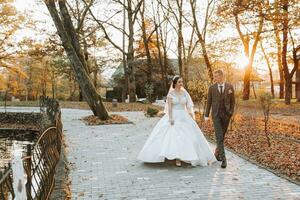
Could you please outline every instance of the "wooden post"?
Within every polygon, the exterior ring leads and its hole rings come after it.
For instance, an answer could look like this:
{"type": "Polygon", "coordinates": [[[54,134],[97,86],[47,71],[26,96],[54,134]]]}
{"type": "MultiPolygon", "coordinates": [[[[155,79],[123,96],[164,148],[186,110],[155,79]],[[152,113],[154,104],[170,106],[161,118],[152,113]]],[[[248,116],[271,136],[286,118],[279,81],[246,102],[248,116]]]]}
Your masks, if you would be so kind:
{"type": "Polygon", "coordinates": [[[31,179],[32,179],[31,174],[31,154],[32,154],[31,150],[31,146],[29,143],[27,146],[27,160],[26,158],[27,166],[27,171],[26,169],[27,175],[27,181],[26,186],[27,196],[27,200],[31,200],[32,199],[31,192],[31,188],[32,184],[31,179]]]}

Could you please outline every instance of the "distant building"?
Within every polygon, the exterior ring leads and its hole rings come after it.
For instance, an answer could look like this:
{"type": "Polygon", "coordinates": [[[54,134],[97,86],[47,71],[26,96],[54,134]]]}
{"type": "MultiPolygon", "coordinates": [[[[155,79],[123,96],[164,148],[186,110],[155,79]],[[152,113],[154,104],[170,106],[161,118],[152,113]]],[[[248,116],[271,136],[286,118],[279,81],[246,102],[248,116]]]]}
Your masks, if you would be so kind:
{"type": "MultiPolygon", "coordinates": [[[[107,92],[106,97],[109,102],[113,99],[118,99],[118,101],[122,101],[122,95],[123,85],[125,84],[123,63],[120,64],[115,71],[112,76],[109,84],[113,89],[107,92]]],[[[147,59],[136,59],[134,63],[136,70],[135,76],[136,82],[136,93],[138,98],[146,98],[145,87],[146,82],[147,78],[147,59]]],[[[157,61],[153,61],[152,79],[154,87],[154,96],[158,98],[162,98],[165,94],[167,88],[163,87],[164,83],[162,79],[161,72],[161,67],[157,61]]],[[[178,71],[178,64],[176,59],[168,59],[167,74],[170,76],[180,73],[178,71]]]]}

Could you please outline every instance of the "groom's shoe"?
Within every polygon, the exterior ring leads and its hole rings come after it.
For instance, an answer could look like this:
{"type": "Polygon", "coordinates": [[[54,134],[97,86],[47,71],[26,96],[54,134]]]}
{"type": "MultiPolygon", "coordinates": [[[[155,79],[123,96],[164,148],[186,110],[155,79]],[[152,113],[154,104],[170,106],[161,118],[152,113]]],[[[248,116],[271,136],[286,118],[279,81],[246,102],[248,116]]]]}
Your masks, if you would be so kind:
{"type": "Polygon", "coordinates": [[[227,166],[227,162],[226,158],[224,159],[223,160],[221,166],[221,168],[226,168],[227,166]]]}
{"type": "Polygon", "coordinates": [[[214,154],[217,160],[218,161],[222,161],[222,160],[219,153],[218,149],[216,147],[214,154]]]}
{"type": "Polygon", "coordinates": [[[222,161],[222,159],[221,159],[219,154],[215,154],[215,156],[217,160],[218,161],[222,161]]]}

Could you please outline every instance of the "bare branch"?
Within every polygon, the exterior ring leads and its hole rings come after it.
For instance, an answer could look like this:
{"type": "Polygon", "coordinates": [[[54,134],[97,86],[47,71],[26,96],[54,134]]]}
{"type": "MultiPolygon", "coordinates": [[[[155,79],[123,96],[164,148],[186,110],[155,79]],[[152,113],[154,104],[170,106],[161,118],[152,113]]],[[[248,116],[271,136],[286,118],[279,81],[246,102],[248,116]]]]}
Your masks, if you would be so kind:
{"type": "Polygon", "coordinates": [[[78,21],[77,31],[79,31],[82,27],[86,16],[88,12],[88,11],[93,4],[94,4],[94,0],[91,0],[89,4],[85,7],[79,20],[78,19],[79,23],[78,21]]]}
{"type": "MultiPolygon", "coordinates": [[[[105,40],[106,39],[117,49],[123,53],[127,55],[127,53],[119,46],[112,40],[106,30],[106,29],[100,20],[97,19],[93,13],[90,8],[88,9],[90,14],[92,17],[97,23],[104,33],[105,36],[105,40]]],[[[86,4],[87,4],[85,0],[81,0],[86,4]]]]}

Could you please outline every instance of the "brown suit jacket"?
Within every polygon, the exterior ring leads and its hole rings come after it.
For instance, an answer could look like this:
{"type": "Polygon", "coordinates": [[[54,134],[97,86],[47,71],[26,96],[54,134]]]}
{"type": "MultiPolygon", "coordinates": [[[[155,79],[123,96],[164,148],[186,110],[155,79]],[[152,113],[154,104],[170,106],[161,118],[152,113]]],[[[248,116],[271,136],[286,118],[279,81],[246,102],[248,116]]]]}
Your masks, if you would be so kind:
{"type": "MultiPolygon", "coordinates": [[[[209,117],[210,111],[212,108],[212,117],[216,117],[218,115],[218,111],[220,102],[220,94],[217,82],[209,87],[208,95],[207,104],[205,115],[205,117],[209,117]]],[[[225,103],[226,113],[230,116],[232,115],[234,111],[235,101],[234,89],[232,85],[228,83],[225,83],[224,96],[225,94],[225,103]]]]}

